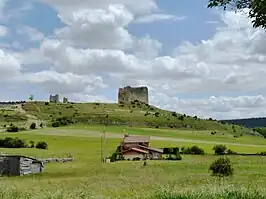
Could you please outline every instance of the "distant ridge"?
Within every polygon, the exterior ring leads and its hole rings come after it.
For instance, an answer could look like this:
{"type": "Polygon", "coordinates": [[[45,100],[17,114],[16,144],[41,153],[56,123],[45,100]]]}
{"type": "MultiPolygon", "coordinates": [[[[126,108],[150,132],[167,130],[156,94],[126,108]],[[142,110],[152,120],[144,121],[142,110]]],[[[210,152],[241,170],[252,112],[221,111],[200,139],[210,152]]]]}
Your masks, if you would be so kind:
{"type": "Polygon", "coordinates": [[[241,125],[248,128],[262,127],[266,127],[266,117],[258,117],[256,118],[249,118],[239,119],[223,120],[219,120],[222,122],[228,123],[230,124],[241,125]]]}

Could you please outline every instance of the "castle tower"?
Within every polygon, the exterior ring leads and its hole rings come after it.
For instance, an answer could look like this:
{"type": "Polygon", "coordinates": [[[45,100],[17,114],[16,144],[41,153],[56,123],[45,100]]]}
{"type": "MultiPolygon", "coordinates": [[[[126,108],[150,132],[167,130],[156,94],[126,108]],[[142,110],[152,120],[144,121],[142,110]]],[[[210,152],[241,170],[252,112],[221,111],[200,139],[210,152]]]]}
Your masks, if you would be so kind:
{"type": "Polygon", "coordinates": [[[128,87],[120,88],[119,87],[118,96],[118,103],[124,103],[126,104],[131,102],[132,101],[137,100],[148,104],[148,88],[146,87],[134,87],[126,86],[128,87]]]}

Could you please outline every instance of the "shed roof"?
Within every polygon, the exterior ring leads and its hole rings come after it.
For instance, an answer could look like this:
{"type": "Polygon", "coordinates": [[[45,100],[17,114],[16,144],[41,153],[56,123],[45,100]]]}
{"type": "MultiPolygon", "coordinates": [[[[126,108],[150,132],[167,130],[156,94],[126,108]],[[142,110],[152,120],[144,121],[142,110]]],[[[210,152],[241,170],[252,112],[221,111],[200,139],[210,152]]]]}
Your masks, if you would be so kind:
{"type": "Polygon", "coordinates": [[[125,135],[123,142],[126,143],[134,143],[143,142],[141,143],[146,142],[150,142],[150,137],[146,136],[135,136],[127,135],[126,137],[125,135]]]}
{"type": "Polygon", "coordinates": [[[10,157],[21,158],[21,157],[31,159],[35,162],[33,163],[41,163],[43,166],[43,162],[35,158],[30,157],[21,155],[0,155],[0,157],[8,157],[6,158],[10,157]]]}

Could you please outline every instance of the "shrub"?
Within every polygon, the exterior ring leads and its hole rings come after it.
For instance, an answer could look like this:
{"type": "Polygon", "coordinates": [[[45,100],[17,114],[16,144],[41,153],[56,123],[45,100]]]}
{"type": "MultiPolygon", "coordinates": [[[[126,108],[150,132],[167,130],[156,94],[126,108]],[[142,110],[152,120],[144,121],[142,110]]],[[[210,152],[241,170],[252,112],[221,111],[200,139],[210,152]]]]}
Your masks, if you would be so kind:
{"type": "Polygon", "coordinates": [[[262,156],[266,156],[266,152],[265,151],[263,152],[257,153],[262,156]]]}
{"type": "Polygon", "coordinates": [[[30,141],[29,143],[30,145],[29,146],[30,148],[34,148],[35,146],[35,145],[34,141],[30,141]]]}
{"type": "Polygon", "coordinates": [[[61,124],[57,121],[56,121],[52,123],[52,127],[59,127],[60,125],[61,124]]]}
{"type": "Polygon", "coordinates": [[[138,157],[136,157],[131,160],[135,161],[139,161],[142,160],[138,157]]]}
{"type": "Polygon", "coordinates": [[[49,102],[45,102],[45,105],[49,105],[49,102]]]}
{"type": "Polygon", "coordinates": [[[48,144],[44,141],[41,141],[37,143],[35,147],[35,148],[40,149],[47,149],[48,148],[48,144]]]}
{"type": "Polygon", "coordinates": [[[7,128],[7,132],[18,132],[19,130],[20,129],[16,126],[13,125],[7,128]]]}
{"type": "Polygon", "coordinates": [[[184,147],[181,148],[181,153],[184,154],[199,155],[204,155],[205,153],[203,149],[197,146],[192,146],[191,148],[189,147],[186,148],[184,147]]]}
{"type": "Polygon", "coordinates": [[[172,112],[172,116],[175,117],[177,117],[177,113],[176,112],[172,112]]]}
{"type": "Polygon", "coordinates": [[[217,176],[222,177],[229,176],[233,175],[233,170],[230,160],[226,157],[220,157],[220,158],[216,160],[210,165],[209,170],[211,170],[213,176],[217,176]]]}
{"type": "Polygon", "coordinates": [[[230,149],[228,149],[227,152],[228,155],[236,155],[238,153],[230,149]]]}
{"type": "Polygon", "coordinates": [[[215,145],[213,148],[214,151],[216,155],[222,155],[226,154],[227,148],[225,145],[215,145]]]}
{"type": "Polygon", "coordinates": [[[0,140],[0,147],[5,148],[22,148],[26,147],[25,141],[17,138],[5,137],[7,138],[1,139],[0,140]]]}
{"type": "Polygon", "coordinates": [[[160,113],[158,112],[157,111],[154,115],[156,116],[154,117],[159,117],[160,113]]]}
{"type": "Polygon", "coordinates": [[[111,162],[115,162],[117,159],[118,154],[119,153],[115,152],[109,157],[111,162]]]}
{"type": "Polygon", "coordinates": [[[182,121],[184,120],[184,116],[182,115],[181,115],[177,118],[182,121]]]}
{"type": "Polygon", "coordinates": [[[33,129],[31,130],[36,129],[36,123],[34,122],[30,125],[30,129],[33,129]]]}

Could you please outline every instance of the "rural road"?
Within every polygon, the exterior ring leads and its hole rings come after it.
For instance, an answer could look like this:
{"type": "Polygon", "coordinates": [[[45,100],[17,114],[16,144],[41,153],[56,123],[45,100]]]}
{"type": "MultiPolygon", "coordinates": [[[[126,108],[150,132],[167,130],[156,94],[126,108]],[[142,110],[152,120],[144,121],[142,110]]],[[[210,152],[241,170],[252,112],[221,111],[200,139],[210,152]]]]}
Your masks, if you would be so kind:
{"type": "MultiPolygon", "coordinates": [[[[48,129],[37,130],[39,131],[33,131],[35,134],[46,135],[68,136],[81,137],[99,137],[101,136],[101,132],[95,131],[86,130],[78,129],[50,129],[46,128],[48,129]]],[[[188,139],[180,138],[166,137],[150,136],[151,140],[158,140],[165,141],[178,142],[193,143],[210,144],[214,145],[215,144],[219,144],[235,146],[258,147],[262,147],[266,148],[266,145],[265,145],[245,144],[229,142],[208,141],[206,140],[188,139]]],[[[106,133],[106,137],[109,138],[115,138],[120,139],[124,136],[122,134],[108,133],[106,133]]]]}

